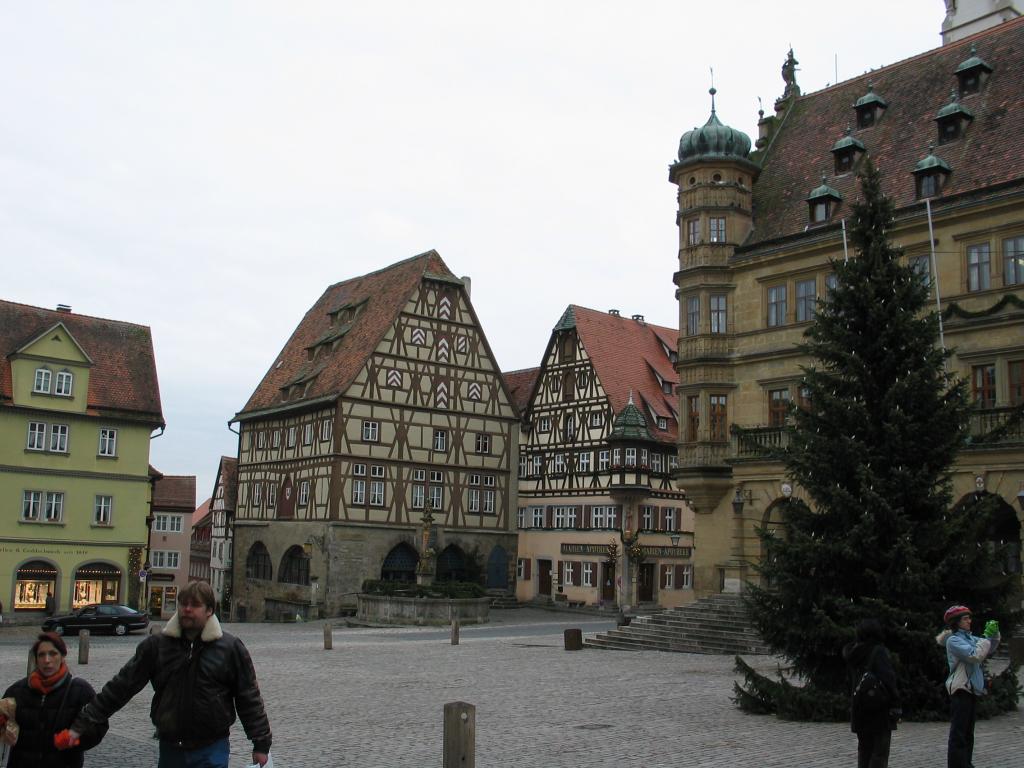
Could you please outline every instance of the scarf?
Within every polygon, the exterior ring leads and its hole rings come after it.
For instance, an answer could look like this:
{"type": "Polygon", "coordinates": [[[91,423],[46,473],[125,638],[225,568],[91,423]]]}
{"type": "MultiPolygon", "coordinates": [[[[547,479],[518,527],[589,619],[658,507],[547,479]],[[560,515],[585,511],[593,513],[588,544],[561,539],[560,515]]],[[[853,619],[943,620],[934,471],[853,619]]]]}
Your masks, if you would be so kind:
{"type": "Polygon", "coordinates": [[[48,694],[64,683],[65,679],[71,677],[63,658],[60,667],[52,676],[44,677],[38,669],[34,670],[29,677],[29,686],[43,694],[48,694]]]}

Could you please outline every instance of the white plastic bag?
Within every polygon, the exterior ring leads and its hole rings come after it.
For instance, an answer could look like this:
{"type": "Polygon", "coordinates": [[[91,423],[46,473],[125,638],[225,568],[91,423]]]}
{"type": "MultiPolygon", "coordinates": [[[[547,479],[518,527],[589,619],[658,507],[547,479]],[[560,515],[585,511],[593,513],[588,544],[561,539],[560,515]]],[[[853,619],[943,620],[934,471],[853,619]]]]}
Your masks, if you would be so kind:
{"type": "MultiPolygon", "coordinates": [[[[263,768],[274,768],[273,759],[272,754],[268,753],[268,758],[266,763],[263,768]]],[[[254,763],[247,767],[250,768],[260,768],[259,764],[254,763]]]]}

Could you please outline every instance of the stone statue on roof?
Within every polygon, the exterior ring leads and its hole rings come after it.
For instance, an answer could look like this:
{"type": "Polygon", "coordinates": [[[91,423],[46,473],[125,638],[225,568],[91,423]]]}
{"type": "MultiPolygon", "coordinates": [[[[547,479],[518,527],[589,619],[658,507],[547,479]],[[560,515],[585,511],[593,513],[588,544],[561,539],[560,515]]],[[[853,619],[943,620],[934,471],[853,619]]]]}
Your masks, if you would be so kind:
{"type": "Polygon", "coordinates": [[[785,99],[793,95],[799,95],[800,91],[796,81],[796,70],[799,63],[795,58],[792,48],[790,48],[785,62],[782,67],[782,77],[785,83],[785,90],[782,98],[785,99]]]}

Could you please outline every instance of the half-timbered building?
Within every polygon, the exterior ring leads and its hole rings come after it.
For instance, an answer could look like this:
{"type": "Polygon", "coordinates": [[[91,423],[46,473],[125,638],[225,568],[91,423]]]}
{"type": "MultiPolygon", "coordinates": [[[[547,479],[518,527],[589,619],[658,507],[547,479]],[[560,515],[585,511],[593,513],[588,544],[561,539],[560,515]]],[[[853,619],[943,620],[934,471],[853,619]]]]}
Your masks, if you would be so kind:
{"type": "Polygon", "coordinates": [[[476,580],[496,589],[509,587],[516,549],[513,515],[517,496],[514,469],[518,460],[518,416],[470,301],[468,280],[457,278],[433,250],[381,270],[330,286],[309,310],[235,420],[239,425],[238,493],[235,518],[234,613],[252,618],[290,614],[333,614],[352,603],[365,579],[413,580],[424,575],[441,580],[476,580]]]}
{"type": "Polygon", "coordinates": [[[237,457],[222,456],[219,462],[210,506],[211,522],[210,582],[216,597],[226,615],[230,615],[231,588],[231,572],[233,556],[233,544],[232,537],[237,491],[237,457]]]}
{"type": "Polygon", "coordinates": [[[521,601],[546,600],[625,606],[644,604],[677,605],[691,600],[693,520],[683,493],[673,485],[679,416],[673,396],[678,379],[674,370],[678,331],[646,323],[641,314],[625,318],[615,311],[604,313],[571,304],[553,329],[540,368],[517,372],[509,377],[514,392],[530,386],[524,413],[526,425],[518,466],[519,479],[517,596],[521,601]]]}

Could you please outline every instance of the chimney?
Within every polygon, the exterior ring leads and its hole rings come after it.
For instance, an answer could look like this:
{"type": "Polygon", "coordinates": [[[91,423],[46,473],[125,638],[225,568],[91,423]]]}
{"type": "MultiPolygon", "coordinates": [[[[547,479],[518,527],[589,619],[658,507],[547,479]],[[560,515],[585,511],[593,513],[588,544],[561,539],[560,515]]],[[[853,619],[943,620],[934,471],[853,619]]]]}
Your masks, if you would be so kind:
{"type": "Polygon", "coordinates": [[[641,325],[645,324],[644,321],[644,314],[632,314],[631,319],[641,324],[641,325]]]}
{"type": "Polygon", "coordinates": [[[468,276],[463,276],[459,278],[463,284],[464,284],[467,296],[471,296],[472,279],[468,276]]]}
{"type": "Polygon", "coordinates": [[[71,305],[63,304],[57,304],[56,311],[64,313],[71,313],[72,309],[71,305]]]}
{"type": "Polygon", "coordinates": [[[619,317],[621,312],[617,309],[608,309],[608,314],[612,316],[619,317]]]}

